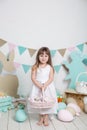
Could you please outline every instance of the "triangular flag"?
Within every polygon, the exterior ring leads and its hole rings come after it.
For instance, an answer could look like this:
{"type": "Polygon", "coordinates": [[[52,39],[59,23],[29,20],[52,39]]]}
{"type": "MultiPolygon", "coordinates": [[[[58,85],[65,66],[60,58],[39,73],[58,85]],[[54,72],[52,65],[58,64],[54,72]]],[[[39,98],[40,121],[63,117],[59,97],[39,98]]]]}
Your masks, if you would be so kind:
{"type": "Polygon", "coordinates": [[[83,43],[78,45],[77,46],[80,51],[83,51],[84,44],[83,43]]]}
{"type": "Polygon", "coordinates": [[[61,66],[62,65],[55,65],[54,68],[54,70],[58,73],[61,66]]]}
{"type": "Polygon", "coordinates": [[[66,49],[58,49],[58,52],[62,55],[60,56],[64,56],[66,49]]]}
{"type": "Polygon", "coordinates": [[[19,52],[20,54],[24,54],[22,53],[27,49],[25,47],[19,46],[18,45],[19,52]]]}
{"type": "Polygon", "coordinates": [[[26,65],[22,64],[23,69],[25,73],[27,73],[31,66],[30,65],[26,65]]]}
{"type": "Polygon", "coordinates": [[[75,50],[75,47],[71,47],[67,48],[67,50],[71,52],[75,50]]]}
{"type": "Polygon", "coordinates": [[[19,68],[20,66],[20,64],[16,62],[14,62],[14,64],[15,68],[19,68]]]}
{"type": "Polygon", "coordinates": [[[37,49],[30,49],[29,47],[28,51],[29,49],[29,53],[31,57],[35,54],[36,50],[37,49]]]}
{"type": "Polygon", "coordinates": [[[0,40],[0,47],[4,45],[6,42],[5,40],[1,39],[0,40]]]}
{"type": "Polygon", "coordinates": [[[10,52],[15,49],[16,45],[14,44],[8,43],[9,49],[10,52]]]}
{"type": "Polygon", "coordinates": [[[56,50],[50,50],[52,58],[54,55],[55,57],[56,50]]]}

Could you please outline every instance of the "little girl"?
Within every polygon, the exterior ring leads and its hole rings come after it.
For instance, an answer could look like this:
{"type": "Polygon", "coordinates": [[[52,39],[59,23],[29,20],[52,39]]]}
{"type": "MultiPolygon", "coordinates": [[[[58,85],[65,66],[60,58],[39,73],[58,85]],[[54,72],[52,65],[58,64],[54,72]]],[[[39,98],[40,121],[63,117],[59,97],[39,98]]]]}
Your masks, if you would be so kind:
{"type": "Polygon", "coordinates": [[[30,95],[30,98],[32,98],[40,96],[42,92],[43,89],[44,91],[44,95],[47,96],[55,98],[55,106],[54,104],[53,108],[48,108],[50,109],[43,108],[39,109],[33,108],[29,105],[29,101],[27,104],[27,108],[29,112],[38,113],[40,114],[40,118],[37,124],[40,125],[44,124],[44,126],[48,126],[49,125],[49,121],[48,114],[56,114],[57,112],[57,100],[55,87],[53,83],[54,75],[54,70],[52,65],[52,61],[50,51],[48,47],[43,47],[39,49],[37,53],[36,59],[36,63],[33,65],[31,73],[31,77],[33,84],[32,91],[30,95]]]}

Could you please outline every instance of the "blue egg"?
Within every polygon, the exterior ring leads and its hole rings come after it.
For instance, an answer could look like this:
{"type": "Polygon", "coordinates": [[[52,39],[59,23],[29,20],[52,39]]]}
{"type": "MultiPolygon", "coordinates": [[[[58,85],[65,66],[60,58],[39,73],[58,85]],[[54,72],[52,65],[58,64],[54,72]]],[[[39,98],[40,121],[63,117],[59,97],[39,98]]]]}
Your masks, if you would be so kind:
{"type": "Polygon", "coordinates": [[[27,118],[27,117],[26,113],[24,109],[18,109],[16,112],[15,116],[15,120],[19,122],[24,122],[27,118]]]}

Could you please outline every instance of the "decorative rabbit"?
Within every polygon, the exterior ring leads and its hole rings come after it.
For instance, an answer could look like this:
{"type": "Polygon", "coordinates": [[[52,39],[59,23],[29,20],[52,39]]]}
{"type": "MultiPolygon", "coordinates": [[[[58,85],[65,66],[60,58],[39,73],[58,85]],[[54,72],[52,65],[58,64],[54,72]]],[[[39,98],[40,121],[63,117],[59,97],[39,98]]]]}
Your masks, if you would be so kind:
{"type": "Polygon", "coordinates": [[[0,73],[0,91],[5,93],[7,95],[14,96],[12,97],[17,97],[18,82],[18,79],[16,75],[16,70],[15,69],[13,59],[14,61],[14,51],[12,51],[8,54],[7,58],[1,51],[0,54],[0,63],[1,65],[0,70],[1,68],[0,73]]]}

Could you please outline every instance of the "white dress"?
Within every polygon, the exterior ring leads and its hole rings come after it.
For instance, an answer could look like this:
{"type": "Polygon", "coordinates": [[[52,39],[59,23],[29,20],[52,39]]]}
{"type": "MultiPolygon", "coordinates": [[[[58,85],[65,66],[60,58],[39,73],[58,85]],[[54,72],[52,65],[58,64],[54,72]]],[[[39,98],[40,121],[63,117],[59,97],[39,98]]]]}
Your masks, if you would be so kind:
{"type": "MultiPolygon", "coordinates": [[[[53,82],[48,86],[47,87],[44,93],[45,93],[45,96],[53,97],[56,101],[54,107],[52,108],[44,108],[46,109],[43,108],[39,109],[35,108],[31,108],[30,104],[29,103],[27,99],[27,109],[29,113],[33,113],[46,114],[56,114],[57,112],[57,99],[55,87],[53,82]]],[[[42,68],[38,68],[37,71],[37,76],[36,77],[37,81],[41,82],[42,84],[46,82],[47,81],[49,77],[50,69],[51,68],[50,65],[45,66],[47,67],[42,68]]],[[[30,96],[30,98],[34,99],[32,98],[39,96],[40,96],[41,92],[41,91],[38,87],[33,84],[32,89],[30,96]]]]}

